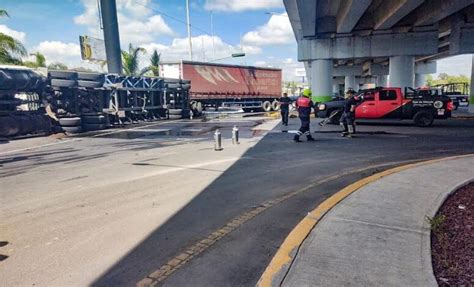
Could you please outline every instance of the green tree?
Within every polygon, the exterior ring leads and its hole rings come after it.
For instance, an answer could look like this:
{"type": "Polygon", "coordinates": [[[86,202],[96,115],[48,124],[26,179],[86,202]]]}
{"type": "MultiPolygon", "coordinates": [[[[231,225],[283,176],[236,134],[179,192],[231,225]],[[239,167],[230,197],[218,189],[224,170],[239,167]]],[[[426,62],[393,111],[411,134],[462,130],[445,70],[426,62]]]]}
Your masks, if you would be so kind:
{"type": "Polygon", "coordinates": [[[445,73],[440,73],[436,79],[431,75],[428,75],[426,78],[428,86],[433,86],[442,84],[457,83],[470,83],[470,80],[466,75],[452,76],[445,73]]]}
{"type": "Polygon", "coordinates": [[[123,72],[125,75],[132,76],[138,76],[142,73],[139,72],[139,55],[146,52],[147,51],[143,48],[139,47],[135,47],[134,48],[132,44],[129,44],[129,51],[122,51],[122,64],[123,72]]]}
{"type": "Polygon", "coordinates": [[[68,70],[68,68],[65,64],[58,62],[54,62],[56,63],[52,63],[46,68],[53,70],[68,70]]]}
{"type": "Polygon", "coordinates": [[[159,67],[161,55],[155,49],[149,60],[150,60],[150,65],[147,67],[143,69],[141,73],[144,74],[150,72],[151,74],[151,76],[158,77],[159,75],[159,67]]]}
{"type": "MultiPolygon", "coordinates": [[[[25,48],[21,42],[10,36],[0,32],[0,63],[5,64],[21,64],[21,58],[27,56],[27,52],[25,48]]],[[[6,10],[0,9],[0,17],[10,17],[6,10]]]]}
{"type": "Polygon", "coordinates": [[[24,64],[25,66],[33,68],[42,67],[46,67],[46,60],[45,56],[41,53],[40,52],[36,52],[29,55],[34,56],[34,61],[25,61],[24,64]]]}

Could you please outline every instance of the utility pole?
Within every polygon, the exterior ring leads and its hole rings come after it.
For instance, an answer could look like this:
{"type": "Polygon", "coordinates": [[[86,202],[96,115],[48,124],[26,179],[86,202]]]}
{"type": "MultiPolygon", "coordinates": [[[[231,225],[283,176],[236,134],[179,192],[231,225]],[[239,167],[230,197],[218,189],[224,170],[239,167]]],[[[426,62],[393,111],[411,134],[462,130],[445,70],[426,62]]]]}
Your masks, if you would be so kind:
{"type": "Polygon", "coordinates": [[[213,34],[213,12],[211,11],[210,17],[211,23],[211,35],[212,39],[213,53],[213,59],[215,59],[216,58],[215,51],[214,32],[213,34]]]}
{"type": "Polygon", "coordinates": [[[103,31],[105,44],[107,63],[108,71],[109,73],[122,74],[121,50],[120,45],[119,31],[117,17],[116,4],[116,0],[100,0],[100,7],[102,17],[103,31]]]}
{"type": "Polygon", "coordinates": [[[187,22],[187,30],[188,34],[189,48],[189,54],[190,60],[193,60],[192,44],[191,33],[190,15],[189,4],[189,0],[186,0],[186,4],[187,22]]]}

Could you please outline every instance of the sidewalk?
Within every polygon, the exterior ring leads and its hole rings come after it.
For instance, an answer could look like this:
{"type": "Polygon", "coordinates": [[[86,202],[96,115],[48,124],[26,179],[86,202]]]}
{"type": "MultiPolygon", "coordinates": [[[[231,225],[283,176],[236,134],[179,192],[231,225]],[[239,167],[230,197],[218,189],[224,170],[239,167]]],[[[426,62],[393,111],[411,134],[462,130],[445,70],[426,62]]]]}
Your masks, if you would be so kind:
{"type": "MultiPolygon", "coordinates": [[[[281,267],[280,272],[271,278],[272,286],[437,286],[432,269],[431,258],[430,231],[425,216],[434,216],[448,194],[458,187],[474,179],[474,155],[423,164],[394,173],[363,186],[351,194],[325,214],[301,245],[295,259],[294,250],[290,256],[294,259],[288,270],[288,264],[281,267]]],[[[277,260],[273,259],[271,265],[277,260]]]]}

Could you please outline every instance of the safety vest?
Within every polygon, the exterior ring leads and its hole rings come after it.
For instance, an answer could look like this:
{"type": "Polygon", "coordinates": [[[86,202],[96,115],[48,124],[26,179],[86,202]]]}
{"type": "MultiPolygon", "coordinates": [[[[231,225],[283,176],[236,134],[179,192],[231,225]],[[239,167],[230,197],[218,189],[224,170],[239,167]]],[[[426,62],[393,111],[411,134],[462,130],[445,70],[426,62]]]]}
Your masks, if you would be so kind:
{"type": "Polygon", "coordinates": [[[311,107],[311,99],[310,99],[306,97],[298,97],[297,101],[296,102],[297,106],[299,107],[306,108],[311,107]]]}

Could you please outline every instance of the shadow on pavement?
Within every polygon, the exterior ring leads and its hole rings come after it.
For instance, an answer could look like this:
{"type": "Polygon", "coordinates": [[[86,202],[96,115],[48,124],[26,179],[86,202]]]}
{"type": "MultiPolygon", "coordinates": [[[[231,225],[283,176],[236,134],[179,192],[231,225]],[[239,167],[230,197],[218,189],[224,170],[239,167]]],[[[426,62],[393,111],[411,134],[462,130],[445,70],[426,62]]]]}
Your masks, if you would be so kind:
{"type": "MultiPolygon", "coordinates": [[[[272,199],[303,187],[319,179],[348,171],[373,165],[409,160],[429,158],[474,152],[474,135],[471,124],[464,127],[464,132],[458,132],[448,137],[442,137],[443,129],[434,129],[429,133],[398,138],[392,138],[374,134],[352,141],[330,133],[316,134],[316,142],[312,143],[307,142],[296,144],[292,142],[292,134],[277,132],[269,133],[197,196],[165,223],[153,232],[92,284],[94,286],[131,286],[148,275],[184,250],[188,246],[194,244],[242,213],[249,210],[267,200],[272,199]]],[[[246,270],[247,276],[245,283],[255,283],[271,257],[266,254],[250,254],[240,254],[240,258],[228,258],[241,263],[235,265],[233,270],[227,270],[228,274],[237,274],[242,263],[262,256],[266,259],[254,270],[246,270]]],[[[202,274],[211,278],[219,266],[215,266],[215,270],[209,270],[209,274],[202,274]]],[[[303,217],[305,211],[298,211],[298,216],[303,217]]],[[[188,278],[191,283],[193,278],[188,278]]]]}

